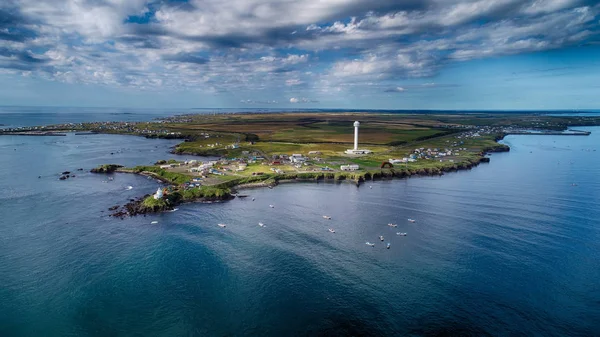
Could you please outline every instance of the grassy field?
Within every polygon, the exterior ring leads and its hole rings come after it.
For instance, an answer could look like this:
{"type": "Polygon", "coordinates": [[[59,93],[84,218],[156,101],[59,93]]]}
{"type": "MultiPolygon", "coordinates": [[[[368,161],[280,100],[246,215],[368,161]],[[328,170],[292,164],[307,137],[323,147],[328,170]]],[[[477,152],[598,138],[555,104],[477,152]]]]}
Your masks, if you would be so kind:
{"type": "MultiPolygon", "coordinates": [[[[175,147],[174,152],[243,160],[249,163],[244,171],[237,171],[235,167],[218,167],[225,175],[211,175],[204,180],[205,185],[233,185],[245,179],[262,179],[252,175],[259,172],[270,177],[274,174],[269,165],[274,156],[298,153],[308,157],[308,165],[297,167],[288,164],[275,166],[286,175],[308,174],[312,176],[322,174],[321,168],[328,167],[333,169],[333,175],[340,173],[340,165],[357,164],[361,167],[357,175],[381,171],[381,164],[392,159],[408,158],[417,149],[440,149],[453,154],[443,157],[435,156],[418,157],[416,161],[397,165],[402,170],[440,169],[478,162],[482,153],[500,147],[496,141],[506,127],[552,130],[563,130],[572,125],[600,125],[600,117],[559,117],[530,114],[495,114],[487,113],[451,114],[330,113],[303,113],[201,114],[170,117],[159,123],[133,123],[109,125],[108,129],[113,133],[143,134],[153,136],[160,132],[164,135],[175,135],[186,140],[175,147]],[[347,155],[344,151],[352,147],[354,130],[353,123],[357,120],[361,122],[359,130],[359,147],[368,149],[373,153],[359,156],[347,155]],[[253,164],[253,159],[263,157],[264,161],[253,164]],[[309,155],[312,150],[319,153],[309,155]]],[[[176,184],[182,184],[190,180],[190,176],[199,176],[190,172],[185,168],[164,170],[152,166],[135,169],[151,172],[176,184]]],[[[107,125],[93,123],[85,127],[94,131],[105,132],[107,125]]]]}

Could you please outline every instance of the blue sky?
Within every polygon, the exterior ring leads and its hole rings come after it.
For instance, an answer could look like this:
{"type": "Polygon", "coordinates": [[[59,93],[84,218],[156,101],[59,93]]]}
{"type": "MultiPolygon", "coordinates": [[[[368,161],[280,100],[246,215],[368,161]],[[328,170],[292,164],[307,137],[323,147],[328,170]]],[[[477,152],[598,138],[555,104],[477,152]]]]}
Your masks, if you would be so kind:
{"type": "Polygon", "coordinates": [[[147,107],[197,107],[405,109],[535,109],[597,109],[600,88],[600,6],[597,1],[575,0],[340,0],[333,1],[309,0],[204,0],[174,1],[120,0],[5,0],[0,6],[0,105],[147,107]]]}

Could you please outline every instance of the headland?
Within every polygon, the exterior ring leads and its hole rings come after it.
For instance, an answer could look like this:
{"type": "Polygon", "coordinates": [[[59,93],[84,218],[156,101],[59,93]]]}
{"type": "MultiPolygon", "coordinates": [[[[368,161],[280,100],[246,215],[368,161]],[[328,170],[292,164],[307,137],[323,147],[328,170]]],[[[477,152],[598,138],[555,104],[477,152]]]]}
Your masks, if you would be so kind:
{"type": "Polygon", "coordinates": [[[155,138],[182,139],[181,143],[172,149],[172,153],[217,157],[217,160],[158,161],[153,165],[126,168],[115,163],[92,169],[93,173],[132,173],[151,176],[167,184],[159,198],[149,195],[133,200],[124,207],[116,209],[115,215],[123,216],[165,211],[185,202],[216,202],[232,199],[242,188],[274,186],[281,182],[314,181],[348,181],[358,184],[368,180],[430,175],[441,175],[447,172],[469,169],[483,162],[490,162],[489,153],[509,151],[509,147],[497,142],[508,134],[542,134],[587,135],[569,130],[571,126],[600,125],[600,117],[549,116],[533,114],[454,113],[436,114],[360,113],[319,113],[299,112],[291,113],[198,114],[176,116],[148,122],[104,122],[71,124],[3,130],[1,134],[62,133],[66,132],[127,134],[155,138]]]}

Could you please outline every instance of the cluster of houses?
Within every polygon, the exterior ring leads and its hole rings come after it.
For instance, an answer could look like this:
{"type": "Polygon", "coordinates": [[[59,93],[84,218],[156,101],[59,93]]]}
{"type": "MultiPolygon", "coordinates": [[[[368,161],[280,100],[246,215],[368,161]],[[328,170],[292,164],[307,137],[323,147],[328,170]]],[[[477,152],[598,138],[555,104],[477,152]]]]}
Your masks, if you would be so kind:
{"type": "Polygon", "coordinates": [[[359,170],[359,165],[353,164],[349,164],[351,165],[342,165],[340,166],[340,170],[345,171],[354,171],[359,170]]]}
{"type": "MultiPolygon", "coordinates": [[[[407,157],[399,159],[389,159],[390,164],[397,164],[414,162],[420,159],[440,159],[442,162],[444,157],[456,156],[460,156],[460,151],[466,151],[468,148],[458,148],[453,150],[447,148],[443,149],[433,148],[417,148],[407,157]]],[[[449,161],[454,162],[451,158],[449,161]]],[[[462,142],[459,143],[462,144],[462,142]]]]}
{"type": "MultiPolygon", "coordinates": [[[[318,161],[316,156],[322,153],[318,151],[311,151],[308,153],[311,157],[296,153],[290,155],[282,154],[274,154],[269,161],[255,152],[243,151],[243,158],[235,158],[216,160],[204,162],[194,160],[190,160],[183,162],[168,163],[158,166],[162,169],[170,170],[168,169],[184,168],[188,172],[204,178],[210,175],[225,175],[229,172],[241,172],[247,170],[248,164],[263,162],[263,164],[271,166],[269,170],[280,175],[286,172],[277,166],[281,165],[292,165],[297,168],[310,165],[308,161],[313,160],[318,161]]],[[[338,168],[343,171],[355,171],[360,169],[359,165],[352,164],[342,165],[338,168]]],[[[201,178],[195,178],[192,182],[188,183],[186,187],[192,188],[200,186],[201,182],[201,178]]],[[[334,171],[328,166],[326,167],[315,168],[322,171],[334,171]]]]}

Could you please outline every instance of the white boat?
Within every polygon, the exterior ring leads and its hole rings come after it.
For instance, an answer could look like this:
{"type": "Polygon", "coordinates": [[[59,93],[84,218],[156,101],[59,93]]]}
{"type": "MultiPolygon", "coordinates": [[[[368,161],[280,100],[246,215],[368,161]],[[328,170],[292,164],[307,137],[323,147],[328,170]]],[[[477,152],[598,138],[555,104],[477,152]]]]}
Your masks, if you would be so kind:
{"type": "Polygon", "coordinates": [[[226,224],[223,224],[219,223],[218,226],[222,228],[225,228],[226,226],[226,224]]]}
{"type": "Polygon", "coordinates": [[[408,221],[412,223],[415,223],[417,221],[413,219],[411,219],[409,217],[408,221]]]}
{"type": "Polygon", "coordinates": [[[397,227],[397,224],[389,223],[388,226],[393,227],[397,227]]]}
{"type": "Polygon", "coordinates": [[[125,189],[129,190],[133,189],[133,186],[127,186],[127,188],[125,189]]]}
{"type": "Polygon", "coordinates": [[[329,216],[323,215],[323,218],[326,219],[330,220],[332,218],[329,216]]]}
{"type": "Polygon", "coordinates": [[[335,230],[331,228],[327,229],[330,231],[328,232],[335,233],[335,230]]]}
{"type": "Polygon", "coordinates": [[[375,245],[375,244],[368,242],[366,242],[366,245],[368,245],[372,247],[376,246],[375,245]]]}
{"type": "Polygon", "coordinates": [[[178,211],[178,208],[175,208],[169,211],[170,212],[174,212],[178,211]]]}
{"type": "Polygon", "coordinates": [[[259,222],[258,224],[260,227],[264,227],[265,225],[263,223],[259,222]]]}
{"type": "Polygon", "coordinates": [[[372,186],[369,186],[370,189],[372,189],[372,186]]]}
{"type": "Polygon", "coordinates": [[[274,208],[274,205],[269,205],[270,208],[274,208]]]}
{"type": "Polygon", "coordinates": [[[255,198],[253,196],[252,201],[255,201],[255,198]]]}
{"type": "Polygon", "coordinates": [[[151,224],[158,224],[158,221],[152,221],[151,224]]]}
{"type": "Polygon", "coordinates": [[[407,233],[399,232],[395,233],[400,236],[407,236],[407,233]]]}
{"type": "Polygon", "coordinates": [[[390,249],[391,244],[389,243],[387,243],[386,248],[389,249],[390,249]]]}
{"type": "Polygon", "coordinates": [[[384,241],[384,237],[383,236],[379,236],[380,240],[380,241],[384,241]]]}

